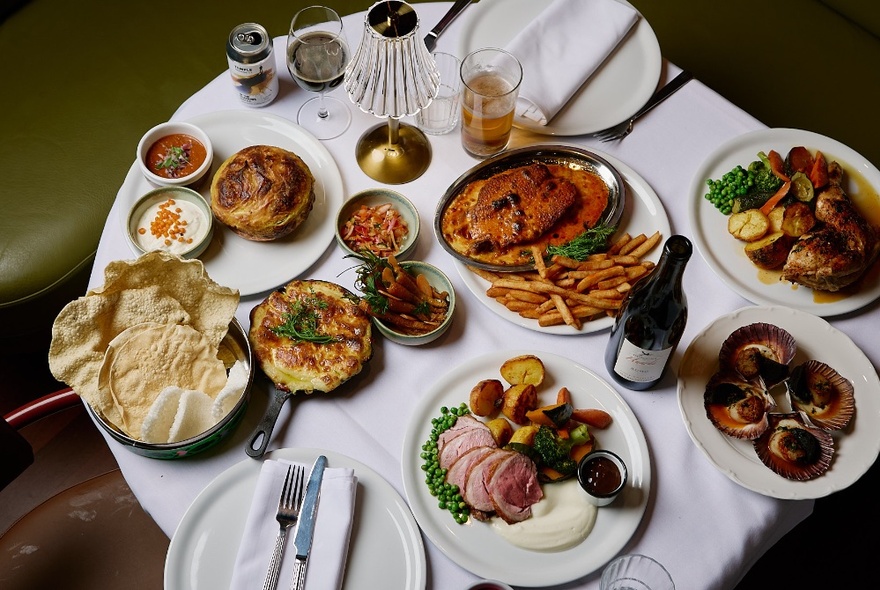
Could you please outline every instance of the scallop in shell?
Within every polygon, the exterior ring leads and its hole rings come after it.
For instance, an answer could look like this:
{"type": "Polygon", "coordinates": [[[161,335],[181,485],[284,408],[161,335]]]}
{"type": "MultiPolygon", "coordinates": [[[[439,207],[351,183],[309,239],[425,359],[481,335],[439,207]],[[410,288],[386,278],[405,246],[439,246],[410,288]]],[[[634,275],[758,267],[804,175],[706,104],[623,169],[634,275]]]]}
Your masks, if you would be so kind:
{"type": "Polygon", "coordinates": [[[812,479],[826,472],[830,465],[834,447],[833,439],[829,433],[812,425],[806,415],[801,412],[775,413],[769,415],[770,427],[754,443],[755,451],[762,462],[779,475],[788,479],[803,481],[812,479]]]}
{"type": "Polygon", "coordinates": [[[746,381],[732,373],[717,373],[708,381],[704,394],[704,403],[708,417],[720,431],[732,437],[751,440],[760,436],[769,426],[767,414],[776,404],[767,391],[755,383],[746,381]]]}
{"type": "Polygon", "coordinates": [[[752,380],[760,377],[768,388],[785,380],[788,375],[788,366],[795,356],[796,344],[794,337],[784,329],[769,323],[757,322],[739,328],[730,334],[722,344],[719,356],[721,367],[733,370],[747,380],[752,380]]]}
{"type": "Polygon", "coordinates": [[[810,360],[794,368],[786,385],[793,409],[803,411],[815,425],[827,430],[842,430],[848,425],[855,412],[854,388],[851,382],[838,373],[835,369],[818,360],[810,360]]]}

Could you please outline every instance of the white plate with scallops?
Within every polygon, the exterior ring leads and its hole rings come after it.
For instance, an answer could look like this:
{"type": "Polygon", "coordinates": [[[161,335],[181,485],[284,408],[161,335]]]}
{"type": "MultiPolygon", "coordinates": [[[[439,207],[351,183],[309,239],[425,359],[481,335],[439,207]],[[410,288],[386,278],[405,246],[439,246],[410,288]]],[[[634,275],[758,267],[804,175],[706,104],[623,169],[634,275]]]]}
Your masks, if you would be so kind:
{"type": "Polygon", "coordinates": [[[819,149],[828,161],[836,160],[843,166],[846,182],[845,189],[856,205],[874,225],[880,225],[880,196],[880,171],[864,157],[840,142],[813,132],[795,129],[776,128],[754,131],[734,138],[721,146],[702,163],[694,175],[689,192],[689,215],[693,240],[702,257],[720,279],[734,291],[754,304],[786,306],[823,317],[842,315],[862,308],[880,297],[880,264],[875,263],[856,284],[837,293],[821,292],[780,280],[781,271],[764,271],[753,265],[744,252],[744,243],[731,236],[727,230],[728,217],[720,212],[704,197],[708,191],[707,179],[717,180],[739,164],[744,168],[757,159],[759,151],[775,150],[784,157],[793,146],[804,146],[812,153],[819,149]]]}
{"type": "MultiPolygon", "coordinates": [[[[595,152],[614,166],[623,178],[626,186],[626,205],[621,219],[616,237],[625,232],[633,236],[643,233],[648,236],[660,231],[661,243],[645,256],[645,259],[657,263],[662,251],[662,242],[671,235],[670,222],[662,203],[653,188],[632,168],[618,159],[602,152],[595,152]]],[[[455,264],[464,283],[475,297],[490,310],[503,319],[530,330],[556,335],[575,336],[593,333],[610,328],[613,323],[613,317],[604,317],[584,322],[580,330],[567,325],[540,326],[537,320],[523,317],[507,308],[486,294],[490,283],[471,271],[465,263],[456,260],[455,264]]]]}
{"type": "MultiPolygon", "coordinates": [[[[651,484],[650,457],[642,428],[629,406],[614,388],[590,370],[564,357],[546,351],[494,351],[470,360],[454,368],[430,387],[421,397],[408,426],[403,447],[402,468],[404,487],[407,500],[421,529],[440,550],[460,566],[483,578],[495,579],[520,587],[556,586],[580,578],[600,569],[626,545],[638,527],[646,510],[651,484]],[[570,548],[556,552],[534,551],[517,547],[494,532],[490,524],[473,520],[459,525],[449,512],[438,507],[437,499],[430,494],[422,468],[422,446],[430,437],[433,418],[440,416],[442,406],[452,407],[468,401],[470,391],[481,379],[499,378],[499,368],[505,360],[524,354],[531,354],[541,358],[546,370],[545,382],[539,389],[539,402],[542,406],[553,402],[559,388],[564,386],[570,389],[574,406],[581,408],[600,408],[612,415],[612,423],[605,430],[591,429],[598,447],[615,452],[627,463],[629,474],[628,485],[612,505],[598,509],[594,527],[585,540],[570,548]]],[[[575,480],[548,485],[578,485],[575,480]]]]}
{"type": "MultiPolygon", "coordinates": [[[[880,380],[871,362],[849,337],[817,316],[794,309],[778,306],[758,306],[744,308],[716,319],[698,334],[689,345],[680,363],[678,375],[678,403],[685,426],[693,442],[711,463],[735,483],[763,495],[783,499],[799,500],[823,497],[843,489],[857,481],[874,463],[880,453],[880,380]],[[753,442],[728,436],[717,429],[707,416],[704,401],[705,385],[718,368],[721,345],[737,328],[761,321],[777,326],[793,335],[798,349],[790,366],[795,367],[809,359],[816,359],[829,365],[855,386],[855,415],[845,431],[833,432],[834,452],[829,470],[813,479],[798,481],[784,478],[765,466],[756,455],[753,442]]],[[[774,412],[786,412],[792,410],[783,387],[778,386],[771,391],[778,405],[774,412]]]]}
{"type": "MultiPolygon", "coordinates": [[[[199,191],[210,202],[210,177],[225,160],[242,148],[253,145],[272,145],[294,152],[307,164],[315,179],[315,201],[308,217],[292,234],[271,242],[247,241],[219,223],[214,223],[214,233],[211,243],[199,257],[211,279],[225,286],[237,289],[243,297],[268,291],[302,274],[316,262],[334,241],[336,212],[343,204],[343,184],[338,166],[326,147],[305,129],[283,118],[267,113],[243,110],[207,113],[187,120],[205,130],[213,143],[214,159],[209,177],[199,191]]],[[[153,187],[144,178],[135,161],[118,193],[124,225],[130,207],[153,187]]]]}

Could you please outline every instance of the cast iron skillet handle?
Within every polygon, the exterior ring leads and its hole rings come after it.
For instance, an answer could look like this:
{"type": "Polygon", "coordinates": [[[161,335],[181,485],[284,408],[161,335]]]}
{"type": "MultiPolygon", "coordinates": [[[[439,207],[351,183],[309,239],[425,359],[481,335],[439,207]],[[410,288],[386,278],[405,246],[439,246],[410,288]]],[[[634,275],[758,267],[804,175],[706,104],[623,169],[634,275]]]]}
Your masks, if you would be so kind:
{"type": "Polygon", "coordinates": [[[281,409],[288,398],[292,395],[291,392],[276,389],[275,393],[263,418],[248,441],[246,449],[247,454],[254,458],[260,458],[265,452],[271,437],[273,430],[281,409]]]}

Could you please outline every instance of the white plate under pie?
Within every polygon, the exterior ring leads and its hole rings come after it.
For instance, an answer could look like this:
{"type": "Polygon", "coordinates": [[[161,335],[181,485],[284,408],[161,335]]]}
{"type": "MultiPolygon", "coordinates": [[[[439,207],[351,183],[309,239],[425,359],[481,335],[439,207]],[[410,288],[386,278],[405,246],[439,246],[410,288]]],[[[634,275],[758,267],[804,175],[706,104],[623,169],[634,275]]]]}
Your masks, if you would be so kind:
{"type": "Polygon", "coordinates": [[[858,290],[846,295],[817,295],[812,289],[782,281],[767,271],[761,271],[749,261],[743,250],[744,243],[733,238],[727,231],[728,217],[720,212],[704,196],[708,192],[707,179],[716,180],[739,164],[744,168],[757,159],[759,151],[768,152],[775,149],[783,158],[793,146],[804,146],[813,153],[820,149],[828,162],[835,160],[843,165],[847,191],[864,199],[867,208],[877,208],[880,188],[880,171],[864,157],[842,143],[819,134],[803,130],[774,128],[755,131],[736,137],[722,145],[701,164],[692,180],[689,192],[688,210],[693,240],[698,251],[716,275],[734,291],[754,304],[765,305],[782,305],[824,317],[846,314],[862,308],[880,297],[880,264],[875,263],[858,290]]]}
{"type": "MultiPolygon", "coordinates": [[[[253,145],[272,145],[294,152],[307,164],[315,179],[315,200],[313,208],[305,222],[291,234],[276,241],[260,242],[246,240],[217,222],[211,244],[199,257],[211,279],[223,286],[238,289],[242,297],[268,291],[301,275],[317,261],[334,241],[336,212],[343,203],[343,186],[340,172],[334,159],[324,145],[303,128],[281,117],[267,113],[245,110],[211,112],[187,120],[202,128],[211,138],[214,151],[214,161],[209,176],[229,157],[241,149],[253,145]]],[[[118,193],[124,225],[129,209],[137,199],[153,188],[144,178],[135,161],[118,193]]],[[[199,191],[210,202],[210,177],[199,191]]]]}
{"type": "Polygon", "coordinates": [[[583,577],[601,568],[625,546],[639,526],[647,506],[651,483],[650,457],[642,428],[626,401],[606,382],[590,370],[569,359],[548,352],[519,350],[493,352],[470,360],[448,372],[422,394],[408,426],[403,446],[402,469],[405,493],[416,520],[430,540],[455,563],[481,577],[499,580],[518,587],[556,586],[583,577]],[[439,416],[441,406],[451,407],[467,401],[471,388],[482,379],[499,377],[499,368],[504,361],[519,354],[534,354],[543,361],[554,388],[552,394],[545,388],[539,392],[540,399],[548,403],[555,401],[555,393],[561,385],[569,388],[576,406],[603,409],[612,415],[613,421],[609,428],[592,431],[598,442],[598,447],[610,450],[621,456],[628,466],[629,480],[627,487],[612,505],[599,509],[594,529],[583,542],[567,550],[555,552],[536,552],[516,547],[492,531],[491,525],[471,520],[465,524],[456,523],[449,512],[438,507],[436,498],[429,493],[421,466],[422,445],[429,439],[432,418],[439,416]]]}
{"type": "MultiPolygon", "coordinates": [[[[424,548],[418,527],[406,503],[389,483],[369,467],[344,455],[324,450],[295,448],[276,450],[266,455],[265,459],[283,459],[311,464],[320,454],[327,456],[329,467],[351,467],[358,479],[356,510],[342,590],[374,590],[380,588],[393,588],[403,590],[425,590],[427,582],[427,569],[424,548]]],[[[218,475],[198,496],[186,512],[171,540],[165,564],[164,590],[181,590],[229,588],[234,564],[263,462],[247,458],[218,475]]]]}
{"type": "MultiPolygon", "coordinates": [[[[656,263],[659,259],[663,241],[671,235],[670,222],[662,203],[656,193],[646,181],[630,167],[614,157],[601,152],[595,152],[614,166],[623,177],[627,190],[627,201],[618,233],[626,232],[633,236],[643,233],[648,236],[659,230],[661,236],[661,243],[644,258],[656,263]]],[[[486,295],[490,283],[468,269],[467,265],[455,259],[460,276],[473,295],[484,305],[498,316],[510,322],[533,331],[561,335],[580,335],[593,333],[612,327],[613,317],[604,317],[584,323],[579,331],[567,325],[541,327],[536,320],[522,317],[486,295]]]]}
{"type": "MultiPolygon", "coordinates": [[[[514,126],[541,134],[567,136],[595,133],[624,121],[644,105],[657,88],[661,72],[662,58],[658,40],[648,21],[643,16],[609,58],[547,125],[543,126],[523,117],[515,117],[514,126]]],[[[505,47],[521,30],[529,25],[553,0],[482,0],[468,8],[459,18],[461,25],[458,50],[460,59],[475,49],[486,47],[505,47]]],[[[620,0],[623,4],[632,5],[624,0],[620,0]]]]}
{"type": "MultiPolygon", "coordinates": [[[[783,499],[809,499],[823,497],[847,487],[859,479],[874,463],[880,452],[880,381],[871,362],[849,337],[817,316],[790,308],[775,306],[746,307],[716,319],[693,339],[682,358],[678,375],[678,403],[685,426],[693,442],[715,467],[737,484],[763,495],[783,499]],[[812,358],[824,362],[855,384],[856,412],[852,423],[845,432],[834,432],[835,450],[830,469],[823,475],[807,481],[789,480],[778,475],[763,464],[756,456],[752,442],[732,438],[717,430],[706,415],[703,399],[706,383],[718,367],[718,355],[723,341],[738,328],[756,322],[770,323],[788,331],[796,341],[797,351],[792,367],[812,358]]],[[[790,411],[790,405],[783,394],[775,394],[780,411],[790,411]]]]}

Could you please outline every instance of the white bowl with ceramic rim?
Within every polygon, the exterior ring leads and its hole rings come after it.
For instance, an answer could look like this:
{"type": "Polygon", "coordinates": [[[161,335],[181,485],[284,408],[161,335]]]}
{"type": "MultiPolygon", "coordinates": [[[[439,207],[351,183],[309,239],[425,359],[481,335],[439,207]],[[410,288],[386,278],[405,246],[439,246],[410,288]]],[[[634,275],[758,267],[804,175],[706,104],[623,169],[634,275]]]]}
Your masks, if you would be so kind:
{"type": "Polygon", "coordinates": [[[213,216],[209,204],[202,195],[191,189],[184,187],[160,187],[149,192],[138,199],[131,208],[128,215],[126,225],[126,233],[130,246],[138,255],[151,251],[161,249],[178,255],[187,259],[196,258],[202,254],[210,243],[213,237],[213,216]],[[193,242],[183,247],[166,247],[156,244],[151,247],[145,242],[138,238],[140,229],[149,232],[149,224],[153,216],[149,213],[159,205],[170,199],[182,204],[190,214],[197,215],[201,224],[193,242]]]}
{"type": "Polygon", "coordinates": [[[337,213],[336,224],[336,241],[347,255],[358,255],[344,239],[344,226],[358,208],[363,205],[374,207],[389,204],[398,212],[408,228],[407,234],[394,255],[397,260],[403,260],[411,256],[415,249],[420,229],[420,223],[418,211],[413,203],[399,192],[383,188],[371,188],[356,193],[344,202],[337,213]]]}
{"type": "Polygon", "coordinates": [[[158,124],[147,131],[139,140],[136,151],[136,160],[143,175],[153,186],[178,186],[194,188],[198,188],[207,178],[213,162],[213,146],[210,138],[204,130],[193,124],[180,121],[169,121],[158,124]],[[175,134],[182,134],[190,136],[202,143],[205,148],[206,156],[203,162],[190,174],[176,178],[169,178],[154,173],[149,167],[146,160],[148,151],[154,143],[164,137],[175,134]]]}
{"type": "Polygon", "coordinates": [[[427,344],[434,341],[447,331],[452,323],[455,309],[455,295],[452,283],[446,275],[438,268],[428,263],[420,261],[400,261],[401,267],[415,275],[424,275],[433,288],[440,292],[446,292],[448,296],[448,309],[445,317],[441,324],[433,330],[424,334],[410,335],[398,331],[392,326],[373,317],[373,323],[384,337],[396,343],[409,346],[417,346],[427,344]]]}

